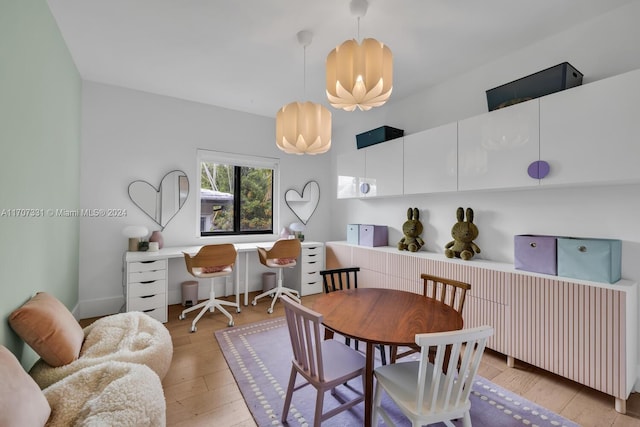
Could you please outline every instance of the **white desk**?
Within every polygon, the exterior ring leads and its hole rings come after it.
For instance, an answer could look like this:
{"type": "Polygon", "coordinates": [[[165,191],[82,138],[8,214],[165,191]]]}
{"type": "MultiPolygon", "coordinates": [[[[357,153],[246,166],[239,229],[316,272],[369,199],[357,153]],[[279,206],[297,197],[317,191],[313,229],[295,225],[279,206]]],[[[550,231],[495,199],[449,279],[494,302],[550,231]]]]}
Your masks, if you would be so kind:
{"type": "MultiPolygon", "coordinates": [[[[202,245],[196,246],[185,246],[165,247],[156,252],[127,252],[125,256],[125,279],[127,292],[126,299],[126,311],[139,310],[144,311],[163,322],[167,322],[168,290],[168,260],[174,258],[183,258],[183,252],[194,254],[198,252],[202,245]]],[[[256,252],[257,247],[271,248],[275,241],[262,242],[240,243],[233,244],[238,252],[235,268],[235,285],[236,302],[240,312],[240,270],[238,266],[241,254],[244,254],[244,272],[245,276],[244,299],[244,305],[248,306],[249,262],[249,255],[256,252]]],[[[302,242],[303,248],[313,246],[324,245],[318,242],[302,242]]]]}

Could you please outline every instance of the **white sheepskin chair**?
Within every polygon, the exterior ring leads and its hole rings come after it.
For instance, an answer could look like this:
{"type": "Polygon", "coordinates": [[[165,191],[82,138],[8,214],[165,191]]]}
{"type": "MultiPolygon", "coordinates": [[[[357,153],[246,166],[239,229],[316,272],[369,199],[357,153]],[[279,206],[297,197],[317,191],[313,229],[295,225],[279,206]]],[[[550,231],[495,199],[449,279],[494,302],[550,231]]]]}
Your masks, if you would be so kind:
{"type": "Polygon", "coordinates": [[[45,396],[51,408],[51,414],[47,422],[46,427],[93,426],[112,426],[161,427],[166,425],[166,405],[161,383],[157,375],[145,365],[113,361],[107,361],[81,370],[72,374],[43,390],[45,396]]]}
{"type": "Polygon", "coordinates": [[[126,312],[100,318],[84,329],[85,339],[82,345],[78,359],[66,365],[58,367],[52,367],[42,360],[38,361],[29,372],[39,386],[43,389],[85,368],[109,361],[130,362],[146,365],[156,373],[161,381],[168,371],[172,359],[173,347],[170,334],[164,325],[157,320],[141,312],[126,312]]]}

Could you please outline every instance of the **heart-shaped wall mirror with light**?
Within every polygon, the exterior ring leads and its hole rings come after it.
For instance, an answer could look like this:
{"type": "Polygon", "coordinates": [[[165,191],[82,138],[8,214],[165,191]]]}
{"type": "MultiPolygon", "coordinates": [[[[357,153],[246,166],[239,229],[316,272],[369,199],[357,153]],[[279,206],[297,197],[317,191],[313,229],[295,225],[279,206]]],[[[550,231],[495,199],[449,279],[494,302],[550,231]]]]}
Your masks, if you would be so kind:
{"type": "Polygon", "coordinates": [[[189,192],[189,183],[187,175],[183,171],[175,170],[166,174],[162,179],[158,188],[142,180],[133,181],[128,188],[129,196],[133,203],[137,206],[164,230],[166,226],[182,207],[187,199],[189,192]]]}
{"type": "Polygon", "coordinates": [[[320,197],[320,191],[319,184],[315,181],[310,181],[305,184],[301,194],[293,189],[287,190],[285,194],[285,201],[287,205],[301,222],[306,225],[312,215],[315,211],[318,205],[320,197]]]}

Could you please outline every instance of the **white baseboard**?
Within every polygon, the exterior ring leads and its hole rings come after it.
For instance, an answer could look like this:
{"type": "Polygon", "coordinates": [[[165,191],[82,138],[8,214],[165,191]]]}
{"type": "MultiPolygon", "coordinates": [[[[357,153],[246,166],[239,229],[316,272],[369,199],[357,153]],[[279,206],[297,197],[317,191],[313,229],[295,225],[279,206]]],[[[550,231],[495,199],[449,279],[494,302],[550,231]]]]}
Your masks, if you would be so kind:
{"type": "Polygon", "coordinates": [[[83,319],[108,315],[117,313],[124,309],[124,296],[119,296],[117,297],[113,297],[79,301],[78,306],[79,308],[77,318],[83,319]]]}

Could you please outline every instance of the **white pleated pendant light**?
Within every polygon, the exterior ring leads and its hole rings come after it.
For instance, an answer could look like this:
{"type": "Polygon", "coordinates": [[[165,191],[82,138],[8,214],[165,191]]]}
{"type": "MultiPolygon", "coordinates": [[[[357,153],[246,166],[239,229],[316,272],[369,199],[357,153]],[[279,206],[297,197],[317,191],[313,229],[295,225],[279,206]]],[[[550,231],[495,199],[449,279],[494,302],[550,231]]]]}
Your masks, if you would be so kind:
{"type": "MultiPolygon", "coordinates": [[[[309,154],[313,155],[327,152],[331,145],[331,112],[322,105],[307,101],[305,102],[292,102],[282,107],[276,114],[276,143],[279,149],[290,154],[309,154]]],[[[299,43],[305,47],[305,68],[306,66],[306,48],[311,42],[312,34],[308,31],[300,31],[297,35],[299,43]]]]}
{"type": "MultiPolygon", "coordinates": [[[[389,47],[373,38],[366,38],[360,43],[356,40],[347,40],[328,54],[326,65],[326,94],[331,105],[336,108],[352,112],[356,107],[362,110],[366,110],[383,105],[390,97],[393,85],[393,57],[389,47]]],[[[366,12],[368,4],[366,0],[352,0],[350,4],[351,13],[357,16],[359,34],[359,20],[366,12]]]]}

